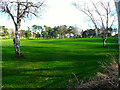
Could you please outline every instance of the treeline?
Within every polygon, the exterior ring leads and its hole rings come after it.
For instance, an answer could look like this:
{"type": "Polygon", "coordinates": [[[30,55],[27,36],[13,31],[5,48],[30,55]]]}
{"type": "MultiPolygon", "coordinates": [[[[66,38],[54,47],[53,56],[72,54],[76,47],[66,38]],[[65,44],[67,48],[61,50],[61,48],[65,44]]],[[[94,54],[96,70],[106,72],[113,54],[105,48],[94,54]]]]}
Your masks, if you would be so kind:
{"type": "MultiPolygon", "coordinates": [[[[104,34],[103,30],[99,29],[98,29],[97,33],[95,29],[90,29],[84,30],[84,31],[76,27],[72,26],[61,25],[59,26],[54,26],[53,28],[46,26],[47,25],[41,26],[34,25],[30,28],[29,26],[28,29],[29,30],[20,30],[19,33],[20,38],[27,38],[25,39],[34,38],[38,39],[43,38],[43,39],[56,38],[89,38],[96,37],[100,37],[104,34]]],[[[7,36],[10,38],[13,37],[14,39],[14,30],[12,29],[8,29],[3,26],[0,26],[0,34],[2,37],[7,36]]],[[[109,28],[107,32],[107,36],[111,36],[112,35],[112,31],[115,29],[109,28]]]]}
{"type": "MultiPolygon", "coordinates": [[[[38,38],[43,37],[44,39],[55,38],[73,38],[71,37],[76,38],[88,38],[86,37],[90,38],[95,37],[100,37],[104,34],[104,30],[101,28],[102,29],[97,29],[97,33],[95,29],[90,29],[84,30],[84,31],[76,27],[72,26],[60,25],[62,26],[56,26],[52,28],[45,25],[43,27],[41,26],[33,25],[31,31],[30,28],[26,31],[25,32],[25,37],[29,39],[29,37],[33,36],[34,37],[38,39],[38,38]]],[[[113,29],[112,28],[108,28],[107,32],[107,36],[110,37],[112,34],[113,29]]]]}
{"type": "Polygon", "coordinates": [[[38,39],[38,38],[43,37],[44,39],[55,38],[66,38],[77,37],[81,37],[81,30],[76,27],[72,26],[60,25],[62,26],[56,26],[52,28],[45,25],[43,27],[41,26],[33,25],[31,29],[29,27],[29,29],[25,31],[26,30],[21,30],[20,34],[21,32],[20,37],[24,37],[28,39],[31,37],[34,37],[38,39]]]}

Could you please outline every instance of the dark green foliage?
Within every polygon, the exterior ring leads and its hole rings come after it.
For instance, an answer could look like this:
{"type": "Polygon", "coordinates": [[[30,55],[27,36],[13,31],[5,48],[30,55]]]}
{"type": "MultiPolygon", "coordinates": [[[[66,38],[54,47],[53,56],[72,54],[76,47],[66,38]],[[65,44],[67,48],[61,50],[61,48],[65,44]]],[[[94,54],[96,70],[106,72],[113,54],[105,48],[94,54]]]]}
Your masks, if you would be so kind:
{"type": "Polygon", "coordinates": [[[26,32],[25,30],[25,36],[28,40],[31,35],[31,31],[27,30],[26,32]]]}
{"type": "Polygon", "coordinates": [[[44,39],[48,39],[48,35],[47,31],[42,31],[42,36],[44,39]]]}
{"type": "Polygon", "coordinates": [[[82,32],[82,37],[84,38],[88,37],[92,37],[96,36],[96,33],[94,29],[89,29],[82,32]]]}
{"type": "Polygon", "coordinates": [[[40,35],[38,31],[36,35],[35,33],[35,36],[37,39],[40,38],[40,35]]]}
{"type": "Polygon", "coordinates": [[[58,36],[58,31],[52,31],[52,38],[57,38],[58,36]]]}
{"type": "MultiPolygon", "coordinates": [[[[33,25],[32,28],[32,30],[35,34],[37,30],[38,31],[40,32],[41,30],[41,33],[43,29],[42,26],[33,25]]],[[[38,36],[39,36],[39,35],[38,34],[38,36]]]]}
{"type": "Polygon", "coordinates": [[[74,34],[73,30],[73,26],[69,26],[67,30],[69,34],[69,38],[71,35],[72,34],[74,34]]]}
{"type": "Polygon", "coordinates": [[[83,31],[82,36],[84,38],[86,38],[88,35],[87,31],[83,31]]]}
{"type": "Polygon", "coordinates": [[[35,31],[37,29],[37,25],[33,25],[32,27],[35,31]]]}
{"type": "Polygon", "coordinates": [[[54,26],[56,27],[52,28],[52,35],[51,33],[52,37],[53,38],[57,38],[58,36],[58,27],[54,26]]]}
{"type": "Polygon", "coordinates": [[[90,29],[89,28],[88,33],[89,38],[90,36],[94,37],[96,34],[95,30],[94,29],[90,29]]]}
{"type": "Polygon", "coordinates": [[[1,36],[4,36],[9,35],[8,28],[7,28],[4,26],[1,27],[0,25],[0,29],[3,30],[3,33],[1,33],[1,36]]]}

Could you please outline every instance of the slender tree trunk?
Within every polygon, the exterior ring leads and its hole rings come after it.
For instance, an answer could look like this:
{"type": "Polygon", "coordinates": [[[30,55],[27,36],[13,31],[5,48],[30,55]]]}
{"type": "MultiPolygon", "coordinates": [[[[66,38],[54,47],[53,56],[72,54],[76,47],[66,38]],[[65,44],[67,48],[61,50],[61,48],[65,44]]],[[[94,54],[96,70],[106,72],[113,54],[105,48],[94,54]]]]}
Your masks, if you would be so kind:
{"type": "Polygon", "coordinates": [[[15,36],[15,37],[13,41],[14,42],[15,54],[16,57],[22,57],[23,56],[20,49],[20,42],[19,38],[18,29],[16,25],[15,36]]]}
{"type": "Polygon", "coordinates": [[[103,47],[105,47],[105,42],[107,38],[107,36],[104,37],[106,38],[102,37],[103,43],[103,47]]]}
{"type": "Polygon", "coordinates": [[[103,47],[105,47],[105,39],[103,39],[103,47]]]}
{"type": "Polygon", "coordinates": [[[96,27],[95,31],[96,33],[96,37],[98,37],[98,29],[96,27]]]}
{"type": "Polygon", "coordinates": [[[14,21],[15,27],[15,37],[13,41],[14,42],[15,54],[16,57],[22,57],[23,56],[20,49],[20,43],[18,31],[20,27],[21,20],[20,15],[20,0],[17,0],[17,6],[18,4],[17,13],[17,22],[15,23],[14,21]]]}

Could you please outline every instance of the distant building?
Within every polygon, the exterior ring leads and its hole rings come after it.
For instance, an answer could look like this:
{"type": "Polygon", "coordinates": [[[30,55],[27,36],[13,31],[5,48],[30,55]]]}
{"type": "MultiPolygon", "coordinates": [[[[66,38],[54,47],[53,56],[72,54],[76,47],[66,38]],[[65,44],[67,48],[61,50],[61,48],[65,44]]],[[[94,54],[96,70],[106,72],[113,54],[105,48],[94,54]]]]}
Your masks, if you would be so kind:
{"type": "Polygon", "coordinates": [[[31,35],[33,37],[35,37],[35,32],[32,32],[31,35]]]}
{"type": "Polygon", "coordinates": [[[25,36],[25,30],[20,30],[20,38],[24,38],[25,36]]]}

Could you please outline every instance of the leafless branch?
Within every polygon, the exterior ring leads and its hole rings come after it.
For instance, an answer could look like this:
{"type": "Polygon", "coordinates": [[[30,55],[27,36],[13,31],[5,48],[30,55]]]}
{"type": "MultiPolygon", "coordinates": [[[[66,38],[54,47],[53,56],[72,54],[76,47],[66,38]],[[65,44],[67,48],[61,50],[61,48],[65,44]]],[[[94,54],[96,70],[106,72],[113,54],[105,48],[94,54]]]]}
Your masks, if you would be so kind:
{"type": "Polygon", "coordinates": [[[85,14],[89,17],[93,24],[94,24],[95,28],[98,28],[99,26],[105,29],[106,30],[113,25],[113,24],[115,20],[111,21],[113,22],[110,21],[113,16],[111,16],[112,11],[113,13],[111,2],[113,0],[106,1],[106,2],[102,0],[98,0],[98,2],[93,2],[93,0],[91,0],[92,8],[90,5],[83,3],[83,6],[78,3],[74,3],[74,5],[77,9],[85,14]]]}

